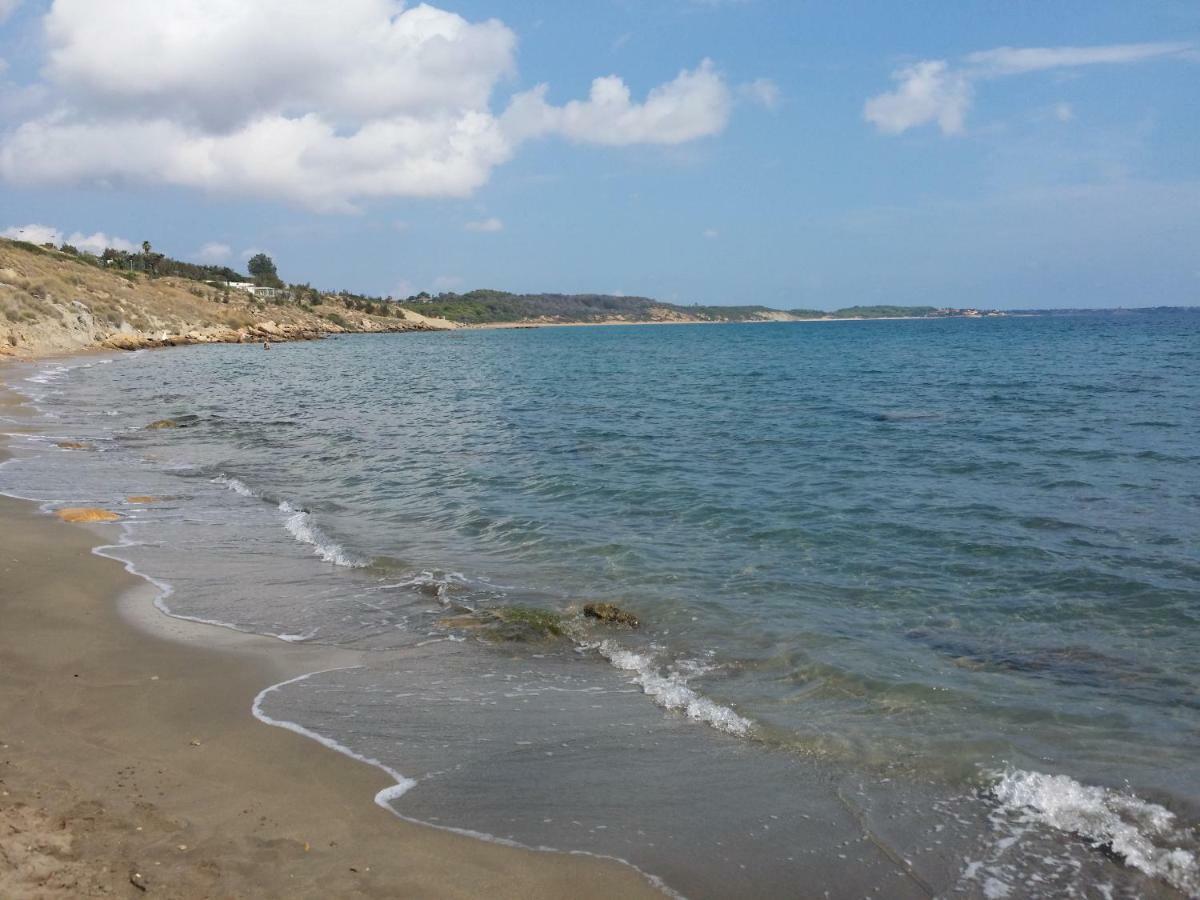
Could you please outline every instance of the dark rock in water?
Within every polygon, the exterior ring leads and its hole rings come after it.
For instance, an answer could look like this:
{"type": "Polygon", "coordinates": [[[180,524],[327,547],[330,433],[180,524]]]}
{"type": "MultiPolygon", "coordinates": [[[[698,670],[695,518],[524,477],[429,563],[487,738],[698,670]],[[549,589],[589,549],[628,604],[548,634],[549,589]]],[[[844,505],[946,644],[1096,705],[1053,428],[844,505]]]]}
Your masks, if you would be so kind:
{"type": "Polygon", "coordinates": [[[437,625],[454,630],[474,632],[482,639],[493,642],[544,642],[563,637],[564,625],[561,615],[552,611],[532,607],[510,606],[490,610],[468,611],[464,614],[449,616],[439,620],[437,625]]]}
{"type": "Polygon", "coordinates": [[[640,623],[637,617],[612,604],[606,603],[589,603],[584,606],[584,615],[607,623],[625,625],[634,628],[640,627],[640,623]]]}

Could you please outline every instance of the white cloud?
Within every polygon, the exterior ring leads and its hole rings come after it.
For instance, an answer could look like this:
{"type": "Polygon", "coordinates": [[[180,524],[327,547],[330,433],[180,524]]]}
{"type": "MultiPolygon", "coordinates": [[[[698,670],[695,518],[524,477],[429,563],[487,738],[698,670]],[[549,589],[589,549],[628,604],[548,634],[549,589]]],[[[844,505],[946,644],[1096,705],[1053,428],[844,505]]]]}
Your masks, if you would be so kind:
{"type": "Polygon", "coordinates": [[[24,226],[11,226],[0,233],[0,237],[27,242],[40,245],[50,243],[57,245],[62,244],[62,233],[55,227],[32,223],[24,226]]]}
{"type": "Polygon", "coordinates": [[[15,10],[20,4],[21,0],[0,0],[0,23],[3,23],[15,10]]]}
{"type": "Polygon", "coordinates": [[[491,217],[486,219],[475,221],[470,221],[464,224],[464,229],[468,231],[487,233],[493,233],[502,231],[505,227],[503,221],[495,217],[491,217]]]}
{"type": "Polygon", "coordinates": [[[1161,42],[1082,47],[1020,48],[1004,47],[967,54],[961,66],[953,66],[945,60],[925,60],[896,71],[891,77],[900,84],[894,91],[882,93],[866,101],[863,111],[864,118],[883,133],[900,134],[911,128],[936,122],[944,135],[961,134],[965,128],[965,119],[973,98],[973,84],[980,80],[1052,69],[1102,64],[1126,64],[1164,58],[1191,59],[1195,57],[1196,45],[1176,42],[1161,42]]]}
{"type": "Polygon", "coordinates": [[[963,131],[966,112],[970,104],[972,91],[970,83],[965,77],[952,71],[944,61],[924,61],[893,73],[893,79],[899,82],[899,87],[894,91],[881,94],[867,101],[864,107],[864,117],[884,133],[899,134],[915,126],[936,122],[944,134],[958,134],[963,131]]]}
{"type": "Polygon", "coordinates": [[[989,75],[1018,74],[1055,68],[1072,67],[1097,64],[1116,64],[1131,63],[1183,54],[1195,48],[1193,44],[1176,42],[1159,42],[1085,47],[1020,48],[1004,47],[969,54],[965,59],[968,64],[989,75]]]}
{"type": "Polygon", "coordinates": [[[559,134],[575,142],[620,146],[640,143],[674,145],[716,134],[724,130],[730,114],[731,100],[729,88],[711,61],[706,59],[694,70],[684,70],[672,81],[651,90],[643,103],[632,102],[630,88],[616,75],[594,79],[587,101],[571,101],[560,108],[546,103],[548,86],[544,84],[514,97],[503,118],[505,132],[517,140],[549,134],[559,134]]]}
{"type": "Polygon", "coordinates": [[[739,86],[739,92],[742,97],[767,109],[772,110],[779,108],[782,98],[781,90],[775,82],[766,78],[759,78],[753,81],[739,86]]]}
{"type": "Polygon", "coordinates": [[[69,244],[81,250],[98,255],[106,249],[111,248],[130,252],[140,249],[140,245],[126,239],[97,232],[89,235],[76,231],[65,237],[60,229],[52,226],[37,224],[29,224],[22,226],[11,226],[0,233],[1,237],[37,244],[52,244],[56,245],[69,244]]]}
{"type": "Polygon", "coordinates": [[[719,237],[719,232],[717,229],[709,228],[702,232],[703,237],[710,240],[714,240],[719,237]]]}
{"type": "Polygon", "coordinates": [[[1068,103],[1064,102],[1060,102],[1055,105],[1053,112],[1055,118],[1061,122],[1069,122],[1073,120],[1074,116],[1073,107],[1068,103]]]}
{"type": "Polygon", "coordinates": [[[43,24],[49,53],[44,68],[44,104],[0,140],[0,177],[16,184],[130,182],[281,199],[319,210],[350,212],[374,197],[464,197],[487,182],[494,168],[510,159],[522,139],[550,133],[602,144],[677,143],[721,131],[728,117],[728,90],[709,62],[652,91],[645,104],[633,104],[620,78],[597,79],[590,100],[556,108],[544,104],[545,87],[512,104],[532,115],[502,121],[491,109],[493,90],[515,71],[516,35],[497,19],[475,22],[425,4],[408,7],[395,0],[172,0],[53,0],[43,24]]]}
{"type": "Polygon", "coordinates": [[[74,232],[66,238],[66,242],[80,249],[97,255],[101,254],[108,248],[129,252],[140,251],[141,244],[123,238],[107,235],[103,232],[97,232],[90,235],[85,235],[80,232],[74,232]]]}
{"type": "Polygon", "coordinates": [[[232,249],[228,244],[217,242],[207,242],[195,254],[195,258],[200,261],[206,263],[215,264],[224,262],[230,258],[232,254],[232,249]]]}

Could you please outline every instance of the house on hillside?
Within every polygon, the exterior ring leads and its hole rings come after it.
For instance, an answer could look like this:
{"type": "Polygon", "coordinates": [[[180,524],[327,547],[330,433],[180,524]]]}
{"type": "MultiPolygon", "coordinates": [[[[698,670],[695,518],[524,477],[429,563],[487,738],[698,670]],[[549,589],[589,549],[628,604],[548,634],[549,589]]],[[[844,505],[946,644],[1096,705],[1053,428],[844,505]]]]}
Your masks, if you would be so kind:
{"type": "Polygon", "coordinates": [[[274,299],[289,299],[291,295],[290,291],[279,288],[258,285],[251,282],[225,282],[224,286],[230,289],[240,290],[250,294],[259,299],[269,300],[274,299]]]}

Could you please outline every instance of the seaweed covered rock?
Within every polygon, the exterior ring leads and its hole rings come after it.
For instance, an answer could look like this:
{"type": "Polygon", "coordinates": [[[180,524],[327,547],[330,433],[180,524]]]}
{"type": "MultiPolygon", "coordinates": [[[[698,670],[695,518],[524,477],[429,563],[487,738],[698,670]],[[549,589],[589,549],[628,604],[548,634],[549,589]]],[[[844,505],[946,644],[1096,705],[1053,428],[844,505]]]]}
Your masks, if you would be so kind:
{"type": "Polygon", "coordinates": [[[640,622],[636,616],[610,603],[589,603],[584,606],[584,616],[610,624],[624,625],[633,628],[640,627],[640,622]]]}

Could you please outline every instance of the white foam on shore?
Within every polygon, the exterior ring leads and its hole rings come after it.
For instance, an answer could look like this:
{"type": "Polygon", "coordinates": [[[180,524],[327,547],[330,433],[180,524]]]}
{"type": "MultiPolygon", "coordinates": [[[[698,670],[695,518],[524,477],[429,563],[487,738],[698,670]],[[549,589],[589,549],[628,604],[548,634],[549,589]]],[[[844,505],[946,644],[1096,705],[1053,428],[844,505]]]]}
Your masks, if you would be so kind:
{"type": "Polygon", "coordinates": [[[745,737],[753,732],[753,722],[739,715],[733,710],[702,696],[688,686],[686,676],[676,669],[668,670],[665,675],[651,657],[621,647],[613,641],[606,640],[595,644],[584,644],[585,649],[594,649],[617,668],[633,673],[633,680],[656,704],[666,709],[681,711],[691,718],[733,735],[745,737]]]}
{"type": "Polygon", "coordinates": [[[261,722],[288,730],[309,738],[328,748],[381,770],[394,780],[395,784],[381,790],[374,796],[375,803],[390,812],[394,812],[388,802],[397,799],[416,785],[416,781],[405,776],[377,759],[364,756],[335,740],[320,734],[297,723],[268,716],[262,709],[263,702],[268,695],[286,686],[304,681],[314,676],[361,667],[353,666],[312,672],[269,686],[257,694],[252,705],[252,714],[261,722]]]}
{"type": "Polygon", "coordinates": [[[261,722],[288,730],[309,738],[334,751],[379,769],[394,780],[395,784],[378,791],[373,799],[376,804],[403,821],[503,846],[531,851],[582,856],[621,863],[634,871],[671,900],[686,900],[685,896],[670,888],[662,879],[639,868],[628,861],[619,857],[579,850],[564,851],[554,847],[529,845],[483,832],[429,822],[402,814],[391,804],[417,785],[417,781],[406,776],[379,760],[356,752],[338,741],[320,734],[297,723],[273,718],[263,711],[263,702],[268,695],[286,686],[302,682],[319,675],[362,668],[361,666],[348,666],[308,673],[267,687],[256,696],[252,705],[252,714],[261,722]]]}
{"type": "Polygon", "coordinates": [[[1131,794],[1083,784],[1065,775],[1053,775],[1010,768],[998,776],[991,788],[991,794],[1004,810],[1020,817],[1080,837],[1093,846],[1109,849],[1131,866],[1150,876],[1160,878],[1191,897],[1200,897],[1200,866],[1193,851],[1172,845],[1187,839],[1188,835],[1176,826],[1176,816],[1164,807],[1141,799],[1131,794]]]}

